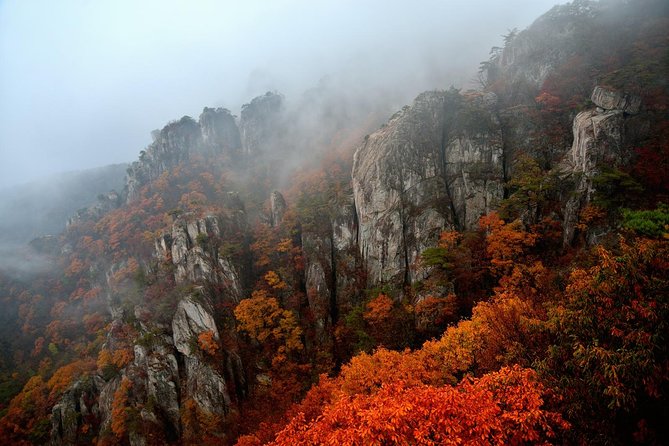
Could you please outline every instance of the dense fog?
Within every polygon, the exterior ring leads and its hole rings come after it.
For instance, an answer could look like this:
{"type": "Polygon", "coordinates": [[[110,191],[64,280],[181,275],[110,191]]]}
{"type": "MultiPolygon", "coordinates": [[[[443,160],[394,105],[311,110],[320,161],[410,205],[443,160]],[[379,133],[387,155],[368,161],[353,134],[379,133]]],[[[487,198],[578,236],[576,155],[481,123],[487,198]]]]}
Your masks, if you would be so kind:
{"type": "Polygon", "coordinates": [[[240,105],[271,89],[285,94],[288,103],[299,104],[305,91],[324,85],[350,110],[361,104],[373,104],[390,109],[401,107],[424,89],[472,86],[479,62],[486,59],[491,45],[502,41],[501,36],[514,27],[523,28],[554,4],[554,0],[468,1],[426,1],[412,4],[397,1],[251,2],[116,1],[100,2],[74,1],[7,1],[0,5],[0,188],[31,181],[53,173],[130,161],[150,142],[150,131],[183,114],[197,117],[204,106],[224,106],[239,114],[240,105]]]}

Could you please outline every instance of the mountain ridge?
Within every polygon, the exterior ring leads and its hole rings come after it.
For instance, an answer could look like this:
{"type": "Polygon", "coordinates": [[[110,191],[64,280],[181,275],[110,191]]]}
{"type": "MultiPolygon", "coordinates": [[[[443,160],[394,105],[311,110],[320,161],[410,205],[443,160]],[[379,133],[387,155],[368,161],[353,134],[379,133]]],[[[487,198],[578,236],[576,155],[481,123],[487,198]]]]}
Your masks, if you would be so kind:
{"type": "MultiPolygon", "coordinates": [[[[653,260],[667,251],[663,230],[648,239],[638,238],[628,217],[664,220],[661,202],[669,192],[662,181],[662,129],[666,129],[667,84],[661,70],[651,67],[643,79],[629,76],[641,55],[656,51],[644,39],[659,35],[668,15],[662,2],[645,2],[643,11],[628,2],[578,1],[552,9],[525,31],[510,33],[481,68],[482,91],[441,90],[425,92],[372,132],[373,113],[359,112],[370,120],[327,127],[320,137],[297,139],[311,128],[282,106],[283,96],[272,91],[249,102],[238,121],[229,110],[205,108],[197,122],[188,116],[167,124],[128,169],[125,189],[71,220],[53,256],[63,277],[37,278],[30,289],[6,281],[7,301],[23,303],[15,309],[26,337],[15,340],[40,366],[0,419],[0,433],[18,444],[36,439],[54,444],[229,444],[294,444],[333,440],[341,432],[364,443],[366,433],[347,429],[362,423],[390,442],[398,428],[405,441],[415,441],[421,430],[411,431],[398,419],[389,427],[345,418],[362,407],[397,407],[417,392],[441,402],[457,386],[479,396],[469,402],[501,415],[478,423],[466,411],[452,416],[453,425],[490,425],[490,444],[540,441],[566,443],[663,439],[658,407],[665,400],[667,347],[648,340],[660,335],[667,308],[666,264],[653,260]],[[614,26],[631,41],[604,57],[600,38],[614,26]],[[635,302],[619,301],[620,314],[612,310],[610,290],[636,290],[635,302]],[[585,408],[560,380],[590,393],[585,408]],[[527,397],[510,414],[508,395],[527,397]],[[616,353],[624,350],[647,359],[637,362],[616,353]],[[367,132],[354,143],[339,134],[367,132]],[[612,252],[619,253],[620,265],[611,264],[612,252]],[[618,279],[615,268],[628,268],[618,279]],[[596,324],[583,318],[596,313],[596,324]],[[636,210],[621,211],[621,202],[636,210]],[[623,13],[634,9],[634,21],[623,13]]],[[[428,424],[435,439],[447,434],[428,424]]],[[[436,402],[435,411],[453,410],[436,402]]]]}

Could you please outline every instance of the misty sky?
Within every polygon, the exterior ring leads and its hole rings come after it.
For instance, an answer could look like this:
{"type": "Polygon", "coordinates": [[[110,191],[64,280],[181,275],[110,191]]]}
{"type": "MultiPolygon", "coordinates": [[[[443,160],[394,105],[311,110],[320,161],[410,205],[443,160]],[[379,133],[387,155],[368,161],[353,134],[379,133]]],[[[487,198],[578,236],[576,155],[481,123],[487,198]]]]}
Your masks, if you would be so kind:
{"type": "Polygon", "coordinates": [[[453,1],[449,0],[396,1],[390,0],[287,1],[87,0],[0,0],[0,187],[32,180],[47,174],[133,160],[150,141],[150,131],[186,114],[197,118],[203,106],[225,106],[237,114],[241,104],[268,90],[280,90],[290,100],[315,85],[326,75],[362,94],[371,89],[393,91],[406,102],[424,89],[466,86],[474,76],[479,62],[487,58],[490,47],[501,44],[501,35],[514,26],[522,29],[560,0],[453,1]]]}

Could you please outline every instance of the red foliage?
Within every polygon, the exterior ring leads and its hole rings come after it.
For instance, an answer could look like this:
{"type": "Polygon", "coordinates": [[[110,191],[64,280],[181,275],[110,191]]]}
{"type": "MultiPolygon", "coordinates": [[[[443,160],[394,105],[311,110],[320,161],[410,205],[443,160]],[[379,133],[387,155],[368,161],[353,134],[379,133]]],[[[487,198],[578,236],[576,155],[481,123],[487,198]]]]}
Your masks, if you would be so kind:
{"type": "Polygon", "coordinates": [[[314,419],[307,419],[304,413],[298,414],[276,438],[273,445],[356,444],[448,444],[497,445],[520,444],[548,444],[548,440],[555,437],[557,430],[566,429],[568,425],[559,414],[547,410],[543,407],[546,390],[538,381],[533,371],[516,367],[506,368],[477,380],[465,380],[456,387],[417,386],[408,388],[400,381],[385,385],[376,393],[341,397],[325,407],[321,415],[314,419]]]}

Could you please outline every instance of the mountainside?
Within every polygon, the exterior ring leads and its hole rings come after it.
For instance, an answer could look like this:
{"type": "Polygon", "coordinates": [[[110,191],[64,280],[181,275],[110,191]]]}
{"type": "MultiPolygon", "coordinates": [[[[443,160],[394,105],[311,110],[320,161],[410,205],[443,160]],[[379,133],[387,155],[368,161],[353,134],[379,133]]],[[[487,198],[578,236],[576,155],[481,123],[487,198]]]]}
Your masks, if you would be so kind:
{"type": "Polygon", "coordinates": [[[112,189],[123,190],[126,165],[118,164],[77,172],[73,172],[27,184],[8,188],[2,191],[2,198],[0,202],[0,212],[3,216],[0,226],[0,246],[9,245],[22,245],[37,237],[49,234],[55,235],[63,231],[67,220],[78,210],[87,206],[96,200],[96,196],[112,189]]]}
{"type": "Polygon", "coordinates": [[[315,89],[292,109],[281,94],[272,91],[243,105],[239,118],[224,108],[205,108],[197,121],[187,116],[166,125],[127,170],[125,186],[99,196],[96,204],[72,214],[62,235],[32,244],[54,268],[24,278],[0,270],[0,298],[7,309],[8,330],[1,336],[0,438],[10,444],[239,444],[661,444],[667,441],[669,361],[665,336],[669,312],[669,219],[668,200],[669,8],[663,1],[577,1],[553,8],[525,31],[511,31],[479,69],[480,89],[424,91],[378,128],[379,106],[349,110],[346,103],[326,102],[315,89]]]}

